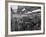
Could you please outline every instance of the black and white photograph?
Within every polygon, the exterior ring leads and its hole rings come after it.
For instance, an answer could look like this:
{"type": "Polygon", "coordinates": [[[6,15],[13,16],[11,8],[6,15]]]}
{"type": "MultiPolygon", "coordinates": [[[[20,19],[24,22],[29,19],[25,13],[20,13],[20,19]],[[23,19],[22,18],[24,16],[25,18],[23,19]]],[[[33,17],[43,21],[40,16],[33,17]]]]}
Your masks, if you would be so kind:
{"type": "Polygon", "coordinates": [[[41,28],[41,10],[40,12],[41,8],[42,7],[37,7],[33,6],[35,7],[31,6],[14,6],[12,7],[11,8],[11,31],[23,31],[27,30],[25,31],[30,30],[40,30],[41,28]]]}
{"type": "Polygon", "coordinates": [[[29,34],[36,33],[42,33],[43,31],[43,5],[41,4],[32,4],[20,3],[8,3],[8,32],[10,35],[13,34],[27,34],[31,33],[29,34]]]}

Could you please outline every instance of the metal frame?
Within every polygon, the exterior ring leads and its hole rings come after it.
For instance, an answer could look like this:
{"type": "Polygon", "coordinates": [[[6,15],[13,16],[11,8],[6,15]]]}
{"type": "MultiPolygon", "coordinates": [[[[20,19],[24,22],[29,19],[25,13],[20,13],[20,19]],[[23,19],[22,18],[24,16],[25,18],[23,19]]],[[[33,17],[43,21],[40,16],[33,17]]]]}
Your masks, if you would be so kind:
{"type": "MultiPolygon", "coordinates": [[[[27,35],[25,36],[30,35],[36,35],[45,34],[45,3],[35,2],[29,2],[17,1],[5,1],[5,36],[7,37],[8,35],[8,4],[9,2],[13,2],[14,4],[14,2],[19,3],[26,3],[31,4],[29,3],[34,4],[42,4],[44,7],[44,12],[43,10],[44,14],[43,16],[44,18],[43,17],[44,23],[43,21],[44,25],[43,28],[44,26],[43,30],[44,29],[43,33],[39,33],[33,34],[25,34],[13,35],[14,36],[23,36],[27,35]]],[[[12,35],[11,34],[11,36],[12,36],[12,35]]]]}

